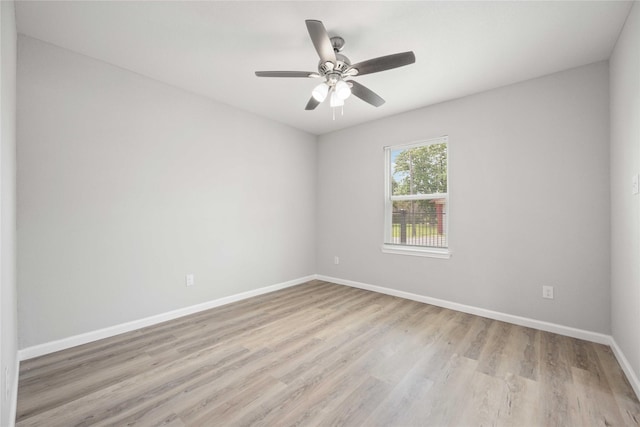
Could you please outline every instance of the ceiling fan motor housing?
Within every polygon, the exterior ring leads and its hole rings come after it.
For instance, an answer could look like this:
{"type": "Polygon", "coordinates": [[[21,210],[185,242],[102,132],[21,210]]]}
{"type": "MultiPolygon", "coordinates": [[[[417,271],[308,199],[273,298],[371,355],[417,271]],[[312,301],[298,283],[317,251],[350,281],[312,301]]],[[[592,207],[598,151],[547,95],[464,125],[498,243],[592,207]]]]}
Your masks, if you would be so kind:
{"type": "Polygon", "coordinates": [[[324,62],[321,60],[318,65],[318,69],[319,73],[323,76],[333,73],[336,73],[342,75],[351,65],[350,60],[344,55],[336,53],[336,63],[334,64],[330,62],[324,62]]]}

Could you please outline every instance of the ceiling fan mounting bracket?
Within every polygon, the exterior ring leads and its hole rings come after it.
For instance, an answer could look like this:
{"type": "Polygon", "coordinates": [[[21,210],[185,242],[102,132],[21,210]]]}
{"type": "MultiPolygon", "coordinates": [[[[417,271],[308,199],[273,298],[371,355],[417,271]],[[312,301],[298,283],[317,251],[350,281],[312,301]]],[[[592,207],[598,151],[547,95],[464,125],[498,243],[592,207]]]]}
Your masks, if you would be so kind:
{"type": "Polygon", "coordinates": [[[334,52],[341,52],[345,44],[345,40],[341,37],[339,36],[335,36],[330,38],[330,39],[334,52]]]}

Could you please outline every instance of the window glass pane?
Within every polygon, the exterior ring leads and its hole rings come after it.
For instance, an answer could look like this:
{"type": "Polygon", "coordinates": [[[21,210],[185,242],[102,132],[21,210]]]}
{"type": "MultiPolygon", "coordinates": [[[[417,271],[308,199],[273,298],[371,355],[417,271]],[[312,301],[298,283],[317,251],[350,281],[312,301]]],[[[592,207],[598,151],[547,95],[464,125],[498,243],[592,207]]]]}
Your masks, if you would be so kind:
{"type": "Polygon", "coordinates": [[[391,187],[392,195],[405,195],[447,193],[447,143],[441,143],[411,148],[391,150],[391,187]]]}
{"type": "Polygon", "coordinates": [[[447,229],[447,199],[440,199],[409,201],[393,201],[391,241],[386,243],[402,245],[444,248],[448,248],[447,229]]]}

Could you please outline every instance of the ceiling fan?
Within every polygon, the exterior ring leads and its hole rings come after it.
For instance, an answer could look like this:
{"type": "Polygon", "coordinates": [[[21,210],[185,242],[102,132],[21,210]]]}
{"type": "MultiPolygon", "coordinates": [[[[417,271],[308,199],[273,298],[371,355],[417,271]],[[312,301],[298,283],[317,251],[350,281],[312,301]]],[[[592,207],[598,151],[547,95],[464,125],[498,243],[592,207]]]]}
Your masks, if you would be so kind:
{"type": "Polygon", "coordinates": [[[312,90],[312,96],[306,106],[305,110],[313,110],[329,96],[331,107],[338,107],[344,105],[344,100],[352,94],[370,104],[376,107],[383,105],[385,100],[366,87],[351,79],[357,76],[379,72],[415,63],[415,54],[411,51],[379,57],[357,63],[352,65],[349,59],[341,53],[345,43],[344,38],[337,36],[330,38],[322,22],[318,20],[306,20],[306,25],[313,44],[320,58],[317,72],[295,71],[255,71],[257,77],[286,77],[321,78],[325,80],[312,90]]]}

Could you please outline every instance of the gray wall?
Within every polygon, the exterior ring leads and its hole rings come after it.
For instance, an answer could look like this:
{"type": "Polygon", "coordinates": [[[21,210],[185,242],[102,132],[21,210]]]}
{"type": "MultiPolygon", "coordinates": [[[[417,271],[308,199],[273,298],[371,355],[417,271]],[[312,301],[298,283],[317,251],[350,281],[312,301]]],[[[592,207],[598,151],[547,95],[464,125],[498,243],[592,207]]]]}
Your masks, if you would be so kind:
{"type": "Polygon", "coordinates": [[[17,351],[18,347],[17,332],[16,279],[16,157],[15,153],[16,145],[16,30],[14,5],[13,1],[1,1],[0,6],[0,60],[1,66],[0,75],[0,213],[0,365],[2,370],[0,392],[0,426],[8,426],[14,424],[11,418],[12,410],[15,406],[15,382],[17,378],[17,351]],[[5,393],[5,383],[12,389],[8,397],[5,393]],[[5,378],[5,368],[9,370],[5,378]]]}
{"type": "Polygon", "coordinates": [[[319,137],[318,149],[318,274],[362,282],[506,313],[602,333],[610,333],[609,184],[608,63],[602,62],[418,110],[319,137]],[[450,170],[450,247],[454,255],[448,260],[381,253],[383,234],[383,146],[398,144],[445,135],[449,136],[450,170]],[[555,285],[555,300],[541,299],[541,285],[555,285]],[[340,265],[333,265],[334,254],[340,257],[340,265]]]}
{"type": "Polygon", "coordinates": [[[98,61],[29,38],[19,36],[18,127],[20,142],[18,149],[18,270],[20,278],[19,319],[21,348],[63,338],[305,276],[315,273],[315,236],[316,136],[246,113],[98,61]],[[185,274],[195,273],[196,286],[185,288],[185,274]]]}
{"type": "Polygon", "coordinates": [[[610,60],[611,166],[611,253],[612,335],[624,353],[636,375],[640,377],[640,223],[639,196],[631,193],[631,176],[640,172],[640,7],[636,1],[632,9],[610,60]]]}

